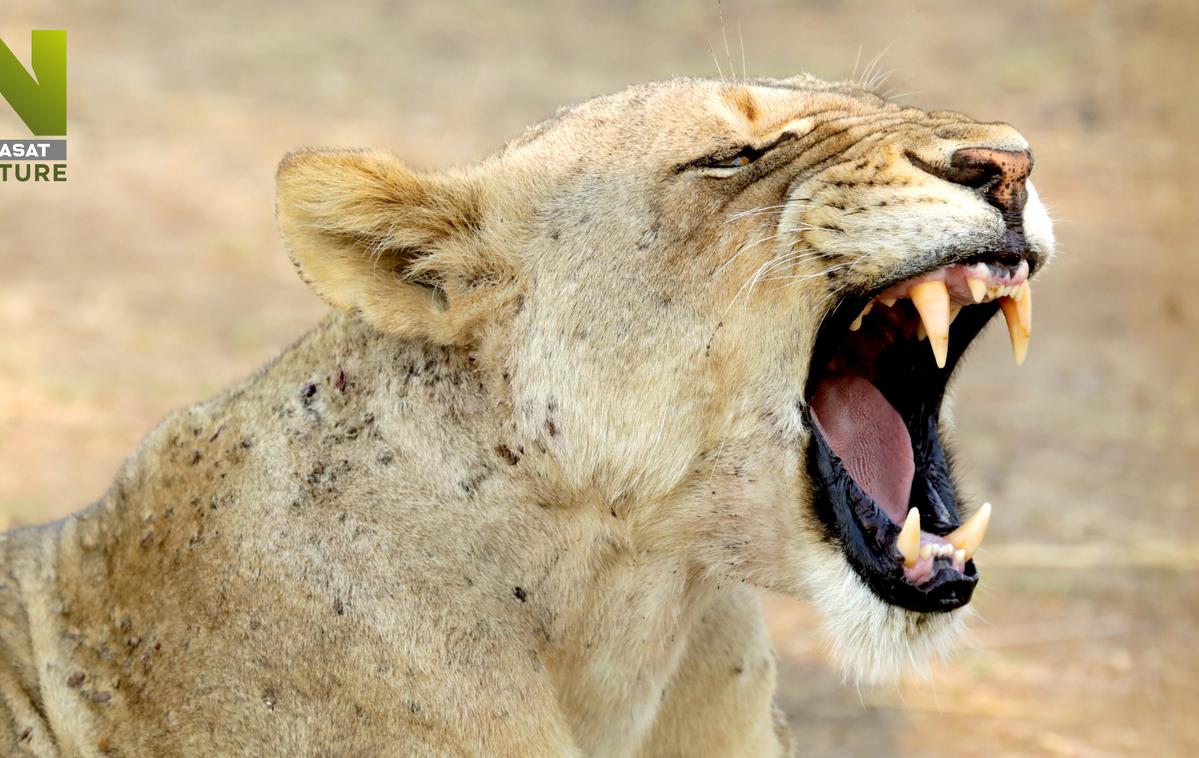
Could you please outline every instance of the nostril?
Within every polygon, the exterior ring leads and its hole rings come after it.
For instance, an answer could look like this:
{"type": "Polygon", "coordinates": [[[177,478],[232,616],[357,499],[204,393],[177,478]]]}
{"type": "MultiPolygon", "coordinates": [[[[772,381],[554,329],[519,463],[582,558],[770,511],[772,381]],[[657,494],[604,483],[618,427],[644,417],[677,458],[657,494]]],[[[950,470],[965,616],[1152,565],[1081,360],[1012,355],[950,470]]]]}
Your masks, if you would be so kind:
{"type": "Polygon", "coordinates": [[[999,166],[993,163],[956,165],[952,162],[942,173],[941,178],[954,183],[974,189],[981,190],[1001,176],[1002,170],[999,166]]]}

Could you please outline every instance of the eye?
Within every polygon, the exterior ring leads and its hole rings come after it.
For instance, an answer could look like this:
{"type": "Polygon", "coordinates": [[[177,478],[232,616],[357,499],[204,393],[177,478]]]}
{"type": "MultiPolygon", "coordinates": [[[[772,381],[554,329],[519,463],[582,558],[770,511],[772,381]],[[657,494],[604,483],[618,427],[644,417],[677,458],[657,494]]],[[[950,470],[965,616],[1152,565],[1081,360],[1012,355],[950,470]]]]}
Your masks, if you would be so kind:
{"type": "Polygon", "coordinates": [[[745,146],[736,153],[730,156],[714,156],[707,159],[700,164],[703,168],[741,168],[749,165],[762,156],[767,151],[750,146],[745,146]]]}

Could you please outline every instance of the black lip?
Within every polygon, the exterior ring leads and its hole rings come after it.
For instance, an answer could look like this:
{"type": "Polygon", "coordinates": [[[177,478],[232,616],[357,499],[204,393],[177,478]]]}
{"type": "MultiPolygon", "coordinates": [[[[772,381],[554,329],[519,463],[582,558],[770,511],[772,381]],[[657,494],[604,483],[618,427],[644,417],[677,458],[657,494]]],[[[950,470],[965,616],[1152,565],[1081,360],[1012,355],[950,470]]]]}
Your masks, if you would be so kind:
{"type": "MultiPolygon", "coordinates": [[[[885,602],[919,612],[947,612],[970,602],[979,574],[972,560],[959,573],[948,559],[937,559],[931,579],[918,586],[906,581],[896,541],[900,528],[857,486],[819,430],[807,405],[802,415],[813,440],[807,449],[807,466],[815,487],[814,510],[825,528],[827,539],[838,543],[851,566],[876,595],[885,602]]],[[[879,358],[875,385],[902,417],[911,436],[916,469],[908,506],[920,509],[923,530],[943,536],[961,524],[950,462],[940,442],[939,421],[943,393],[958,363],[972,341],[999,310],[997,301],[964,308],[953,324],[946,368],[936,367],[927,343],[913,341],[888,351],[879,358]]],[[[882,288],[871,294],[845,298],[829,316],[818,336],[809,374],[807,397],[811,397],[822,374],[846,334],[849,323],[882,288]]]]}
{"type": "MultiPolygon", "coordinates": [[[[857,486],[812,420],[809,409],[805,409],[804,419],[812,435],[812,441],[808,448],[808,469],[816,485],[813,507],[825,528],[828,538],[838,543],[851,566],[873,592],[885,602],[919,612],[945,612],[961,607],[970,601],[979,578],[973,561],[967,561],[963,573],[955,570],[947,559],[937,559],[932,579],[920,585],[913,585],[904,578],[901,556],[895,545],[900,528],[857,486]]],[[[951,487],[948,503],[938,493],[941,489],[932,477],[922,478],[919,464],[909,507],[919,507],[924,522],[925,511],[938,513],[937,525],[924,523],[925,530],[939,534],[947,533],[959,524],[951,487]]],[[[943,456],[940,461],[944,470],[943,456]]]]}

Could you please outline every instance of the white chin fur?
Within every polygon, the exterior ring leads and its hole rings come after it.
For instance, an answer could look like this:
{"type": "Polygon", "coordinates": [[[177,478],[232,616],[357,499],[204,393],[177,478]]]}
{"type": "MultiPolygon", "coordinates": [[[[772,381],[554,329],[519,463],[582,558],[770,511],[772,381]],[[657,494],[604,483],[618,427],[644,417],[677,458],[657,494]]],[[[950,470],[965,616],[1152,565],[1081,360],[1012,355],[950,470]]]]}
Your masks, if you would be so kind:
{"type": "Polygon", "coordinates": [[[934,655],[944,657],[952,652],[971,612],[969,605],[948,613],[919,613],[887,604],[875,596],[840,555],[824,552],[806,574],[811,601],[824,620],[822,626],[833,657],[847,678],[866,683],[887,683],[896,681],[906,671],[923,669],[934,655]]]}

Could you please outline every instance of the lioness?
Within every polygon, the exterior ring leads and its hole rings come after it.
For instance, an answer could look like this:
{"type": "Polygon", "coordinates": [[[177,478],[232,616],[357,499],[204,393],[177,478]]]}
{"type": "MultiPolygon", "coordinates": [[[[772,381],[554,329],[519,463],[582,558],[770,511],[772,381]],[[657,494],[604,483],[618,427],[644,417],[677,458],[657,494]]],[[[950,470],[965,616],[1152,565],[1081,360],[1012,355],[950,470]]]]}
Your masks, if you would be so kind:
{"type": "Polygon", "coordinates": [[[561,111],[483,162],[461,170],[424,175],[377,151],[299,151],[278,170],[278,221],[298,273],[334,309],[320,325],[259,373],[220,396],[171,415],[146,438],[100,501],[70,519],[0,537],[0,747],[5,755],[769,756],[789,753],[790,739],[772,699],[777,674],[756,592],[765,588],[809,599],[823,614],[835,657],[853,675],[877,680],[950,643],[979,577],[973,559],[990,509],[964,523],[942,439],[945,385],[975,335],[1001,311],[1021,361],[1031,325],[1030,278],[1053,250],[1050,220],[1029,183],[1029,145],[1011,126],[896,105],[856,86],[804,77],[736,82],[684,79],[638,86],[561,111]]]}

